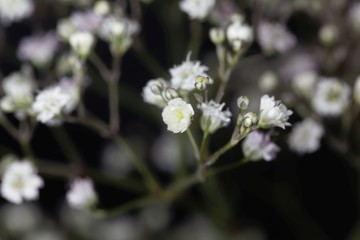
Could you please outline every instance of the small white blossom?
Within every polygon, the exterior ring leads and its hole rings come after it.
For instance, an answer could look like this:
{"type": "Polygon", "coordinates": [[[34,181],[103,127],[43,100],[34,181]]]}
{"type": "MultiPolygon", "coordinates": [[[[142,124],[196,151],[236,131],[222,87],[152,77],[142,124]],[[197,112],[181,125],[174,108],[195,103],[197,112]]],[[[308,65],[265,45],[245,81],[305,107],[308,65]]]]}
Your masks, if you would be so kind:
{"type": "Polygon", "coordinates": [[[339,30],[337,26],[333,24],[326,24],[320,28],[318,35],[320,42],[326,46],[330,46],[332,45],[338,40],[339,36],[339,30]]]}
{"type": "Polygon", "coordinates": [[[275,143],[271,142],[269,134],[265,134],[261,132],[257,131],[253,131],[255,132],[252,132],[247,136],[243,142],[242,147],[243,152],[244,156],[250,160],[255,161],[263,159],[267,161],[269,161],[273,160],[276,156],[280,149],[275,143]]]}
{"type": "Polygon", "coordinates": [[[68,79],[63,79],[58,85],[52,86],[40,92],[37,96],[34,103],[33,102],[32,108],[37,117],[37,120],[45,124],[50,125],[56,125],[61,123],[62,119],[62,114],[67,114],[71,112],[76,106],[78,102],[78,95],[76,83],[72,82],[70,83],[68,79]]]}
{"type": "Polygon", "coordinates": [[[283,53],[287,51],[293,47],[296,43],[296,39],[293,34],[288,31],[285,26],[279,23],[275,23],[264,21],[259,23],[257,31],[259,43],[264,51],[271,54],[271,53],[276,52],[283,53]]]}
{"type": "Polygon", "coordinates": [[[318,150],[320,146],[320,140],[324,133],[323,127],[313,119],[307,119],[303,121],[294,125],[288,139],[289,148],[294,151],[300,154],[312,153],[318,150]]]}
{"type": "Polygon", "coordinates": [[[270,97],[267,95],[265,95],[261,97],[260,108],[259,127],[263,128],[278,127],[285,129],[285,126],[289,126],[292,125],[288,122],[289,116],[293,113],[290,109],[289,111],[286,106],[279,101],[275,101],[274,97],[270,97]]]}
{"type": "Polygon", "coordinates": [[[278,76],[273,72],[271,71],[267,71],[261,75],[258,82],[258,85],[261,91],[267,93],[272,91],[278,86],[279,82],[278,76]]]}
{"type": "Polygon", "coordinates": [[[56,31],[58,35],[62,40],[67,41],[68,41],[71,35],[76,32],[76,28],[73,23],[72,23],[70,19],[66,18],[61,20],[57,23],[56,31]]]}
{"type": "Polygon", "coordinates": [[[349,86],[335,78],[322,78],[318,83],[316,87],[315,92],[312,103],[315,111],[321,115],[326,116],[337,116],[341,114],[348,105],[350,96],[350,90],[349,86]]]}
{"type": "Polygon", "coordinates": [[[2,87],[5,95],[0,101],[1,109],[6,112],[13,112],[19,110],[25,110],[32,104],[33,100],[33,95],[36,85],[32,78],[25,76],[25,74],[21,72],[15,72],[3,79],[2,83],[2,87]]]}
{"type": "Polygon", "coordinates": [[[155,80],[150,80],[143,89],[142,95],[145,102],[152,104],[153,104],[159,107],[163,107],[166,106],[166,103],[163,97],[162,96],[162,91],[160,91],[165,89],[154,89],[155,88],[157,88],[159,83],[165,88],[168,85],[167,82],[162,79],[153,79],[155,80]],[[159,90],[159,92],[154,92],[154,90],[156,91],[159,90]]]}
{"type": "Polygon", "coordinates": [[[94,189],[94,186],[92,180],[88,178],[76,178],[71,182],[69,191],[67,192],[66,197],[68,204],[72,207],[79,209],[85,209],[91,207],[95,204],[97,203],[97,195],[94,189]]]}
{"type": "Polygon", "coordinates": [[[82,58],[86,58],[90,53],[95,42],[94,36],[91,33],[87,32],[76,32],[70,36],[69,42],[71,46],[75,52],[77,54],[82,58]]]}
{"type": "Polygon", "coordinates": [[[108,1],[100,0],[98,1],[94,4],[94,9],[93,7],[94,12],[98,15],[102,15],[100,16],[106,15],[110,13],[111,9],[110,3],[108,1]]]}
{"type": "Polygon", "coordinates": [[[353,95],[354,99],[357,104],[360,104],[360,75],[355,81],[354,87],[353,90],[353,95]]]}
{"type": "Polygon", "coordinates": [[[174,133],[181,133],[187,130],[190,125],[192,120],[192,116],[194,115],[194,111],[191,105],[191,104],[186,103],[185,101],[180,98],[177,98],[170,100],[165,108],[163,109],[162,116],[163,121],[166,123],[167,127],[168,130],[174,133]]]}
{"type": "MultiPolygon", "coordinates": [[[[201,75],[205,75],[206,77],[206,71],[208,71],[208,67],[203,65],[201,65],[200,61],[190,61],[190,54],[188,54],[186,60],[181,65],[177,66],[175,66],[169,70],[171,75],[171,86],[176,89],[180,89],[184,90],[191,91],[195,89],[196,78],[201,75]]],[[[209,78],[209,83],[212,84],[213,80],[209,78]]]]}
{"type": "Polygon", "coordinates": [[[316,73],[312,71],[306,71],[295,75],[295,76],[292,80],[292,86],[297,93],[301,96],[303,96],[310,99],[313,96],[314,92],[314,88],[318,77],[316,73]]]}
{"type": "Polygon", "coordinates": [[[42,67],[48,65],[53,58],[58,47],[58,41],[56,36],[53,32],[49,32],[49,33],[27,37],[22,40],[18,49],[17,54],[20,59],[24,61],[29,61],[33,64],[38,67],[42,67]]]}
{"type": "Polygon", "coordinates": [[[226,32],[226,37],[228,41],[234,50],[238,51],[242,48],[244,44],[251,42],[253,39],[253,31],[251,27],[245,23],[243,17],[241,16],[236,15],[232,17],[233,19],[229,26],[227,27],[226,32]]]}
{"type": "Polygon", "coordinates": [[[98,32],[100,37],[105,40],[108,41],[112,40],[115,37],[121,37],[126,38],[130,41],[133,36],[140,31],[140,24],[134,21],[123,17],[123,18],[111,16],[108,16],[103,20],[101,24],[98,28],[98,32]]]}
{"type": "Polygon", "coordinates": [[[23,19],[31,15],[34,9],[34,4],[32,0],[0,0],[0,19],[6,24],[13,22],[15,22],[23,19]]]}
{"type": "Polygon", "coordinates": [[[27,160],[17,161],[11,163],[6,169],[4,174],[2,178],[1,189],[1,195],[10,202],[19,204],[26,200],[34,200],[38,199],[39,190],[44,184],[44,183],[41,177],[37,175],[37,172],[34,166],[27,160]]]}
{"type": "Polygon", "coordinates": [[[85,11],[81,11],[75,12],[71,15],[69,19],[74,27],[75,27],[76,31],[85,32],[95,33],[99,27],[103,20],[103,17],[95,13],[95,12],[91,10],[87,10],[85,11]]]}
{"type": "Polygon", "coordinates": [[[179,5],[181,10],[189,15],[190,19],[197,19],[201,20],[207,17],[210,12],[213,8],[215,4],[216,0],[181,0],[180,4],[179,5]]]}
{"type": "Polygon", "coordinates": [[[201,126],[203,130],[204,131],[208,131],[211,133],[213,133],[220,128],[226,126],[230,123],[232,114],[231,113],[228,109],[223,111],[223,109],[225,105],[225,103],[220,104],[215,102],[212,99],[210,102],[204,103],[199,104],[198,108],[202,111],[201,126]]]}

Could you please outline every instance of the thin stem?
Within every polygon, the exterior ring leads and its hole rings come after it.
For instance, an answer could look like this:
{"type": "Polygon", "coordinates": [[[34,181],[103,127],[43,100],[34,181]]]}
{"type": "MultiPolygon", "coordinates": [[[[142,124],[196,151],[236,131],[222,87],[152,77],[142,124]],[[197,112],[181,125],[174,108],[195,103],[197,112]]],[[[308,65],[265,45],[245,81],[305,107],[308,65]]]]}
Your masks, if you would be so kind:
{"type": "Polygon", "coordinates": [[[94,51],[90,56],[90,61],[92,62],[99,72],[104,81],[109,81],[109,80],[111,77],[111,72],[110,70],[100,58],[94,51]]]}
{"type": "Polygon", "coordinates": [[[219,77],[221,81],[218,91],[216,95],[216,102],[220,102],[225,92],[226,87],[229,81],[229,79],[232,69],[229,69],[223,73],[219,73],[219,77]]]}
{"type": "Polygon", "coordinates": [[[219,158],[221,156],[236,145],[240,141],[229,141],[229,142],[213,154],[211,155],[206,163],[206,166],[210,166],[214,164],[219,158]]]}
{"type": "Polygon", "coordinates": [[[193,147],[195,156],[197,160],[200,160],[200,152],[197,144],[189,127],[186,131],[187,134],[193,147]]]}
{"type": "Polygon", "coordinates": [[[235,169],[247,163],[247,159],[246,158],[242,158],[244,159],[239,160],[221,167],[210,169],[207,174],[208,177],[218,175],[222,173],[227,172],[227,171],[235,169]]]}
{"type": "Polygon", "coordinates": [[[124,138],[120,136],[115,136],[114,141],[122,147],[123,147],[129,156],[131,156],[133,163],[135,167],[142,176],[144,180],[145,183],[150,191],[150,192],[155,193],[159,192],[161,188],[158,182],[151,172],[150,170],[144,161],[140,158],[136,152],[128,143],[124,138]]]}
{"type": "Polygon", "coordinates": [[[19,134],[18,130],[7,118],[2,112],[1,110],[0,112],[0,122],[4,129],[5,130],[15,139],[17,139],[19,138],[19,134]]]}
{"type": "Polygon", "coordinates": [[[208,131],[205,131],[203,135],[203,137],[200,150],[200,162],[203,163],[204,163],[205,159],[205,156],[208,142],[209,136],[210,136],[208,131]]]}
{"type": "Polygon", "coordinates": [[[195,59],[197,59],[199,55],[200,45],[201,47],[202,35],[202,25],[200,21],[194,20],[192,21],[191,22],[191,27],[190,25],[191,34],[190,49],[192,53],[192,57],[195,59]]]}
{"type": "Polygon", "coordinates": [[[116,134],[118,132],[120,123],[119,102],[118,87],[118,83],[120,76],[121,71],[120,73],[121,56],[119,55],[115,55],[113,60],[112,77],[110,81],[108,82],[109,98],[110,120],[110,130],[112,134],[116,134]]]}

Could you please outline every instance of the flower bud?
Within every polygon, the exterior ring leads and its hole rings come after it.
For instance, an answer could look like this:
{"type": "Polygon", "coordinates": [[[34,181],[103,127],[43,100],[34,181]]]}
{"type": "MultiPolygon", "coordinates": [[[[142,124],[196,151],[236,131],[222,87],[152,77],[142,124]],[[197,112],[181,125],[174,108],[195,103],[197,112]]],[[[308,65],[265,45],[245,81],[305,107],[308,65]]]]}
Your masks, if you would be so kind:
{"type": "Polygon", "coordinates": [[[244,96],[240,96],[237,100],[237,106],[238,106],[240,110],[245,110],[247,109],[249,104],[249,100],[248,97],[244,96]]]}
{"type": "Polygon", "coordinates": [[[160,80],[156,80],[151,84],[150,89],[151,90],[153,94],[158,95],[159,95],[164,91],[164,87],[165,87],[163,82],[160,80]]]}
{"type": "Polygon", "coordinates": [[[243,126],[247,128],[251,128],[251,127],[256,125],[258,121],[258,118],[256,114],[252,112],[250,112],[246,114],[245,115],[243,119],[243,126]]]}
{"type": "Polygon", "coordinates": [[[165,100],[169,101],[176,98],[179,98],[179,94],[178,93],[175,89],[170,88],[168,89],[164,92],[164,96],[162,96],[166,99],[165,100]]]}
{"type": "Polygon", "coordinates": [[[199,90],[200,91],[201,91],[205,90],[207,86],[209,83],[209,78],[206,76],[201,76],[201,75],[197,77],[195,81],[195,88],[199,90]]]}
{"type": "Polygon", "coordinates": [[[85,59],[88,57],[91,51],[95,41],[94,37],[91,33],[87,32],[76,32],[70,36],[69,42],[74,51],[80,58],[85,59]]]}
{"type": "Polygon", "coordinates": [[[215,45],[219,45],[223,43],[225,39],[225,33],[223,29],[219,28],[213,28],[211,29],[210,30],[209,35],[211,40],[215,45]]]}
{"type": "Polygon", "coordinates": [[[110,12],[110,5],[108,1],[106,1],[100,0],[102,1],[97,1],[94,6],[94,12],[99,15],[103,16],[109,14],[110,12]]]}

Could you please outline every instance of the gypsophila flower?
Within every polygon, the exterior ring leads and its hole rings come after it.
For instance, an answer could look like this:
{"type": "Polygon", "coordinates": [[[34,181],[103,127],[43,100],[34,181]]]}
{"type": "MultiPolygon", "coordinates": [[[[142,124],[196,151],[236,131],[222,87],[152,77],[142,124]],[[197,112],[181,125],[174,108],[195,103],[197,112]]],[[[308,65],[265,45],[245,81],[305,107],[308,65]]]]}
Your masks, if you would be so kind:
{"type": "Polygon", "coordinates": [[[63,79],[58,85],[52,86],[40,92],[36,97],[35,101],[32,106],[32,109],[36,116],[37,120],[45,124],[50,125],[59,125],[62,121],[62,115],[69,113],[76,107],[78,100],[77,85],[69,80],[63,79]]]}
{"type": "Polygon", "coordinates": [[[309,99],[313,96],[314,92],[315,83],[316,83],[318,77],[316,73],[312,71],[306,71],[295,75],[295,76],[292,80],[292,86],[297,93],[301,96],[303,96],[309,99]]]}
{"type": "Polygon", "coordinates": [[[91,33],[87,32],[76,32],[70,36],[69,41],[69,42],[71,46],[75,52],[77,54],[82,58],[86,58],[90,53],[95,42],[94,36],[91,33]]]}
{"type": "Polygon", "coordinates": [[[170,131],[174,133],[181,133],[187,130],[191,123],[193,115],[194,115],[194,111],[191,105],[191,104],[186,103],[183,99],[179,98],[175,98],[175,99],[170,100],[162,112],[162,118],[165,123],[166,123],[168,131],[170,131]]]}
{"type": "Polygon", "coordinates": [[[32,0],[0,0],[0,18],[2,22],[6,24],[24,19],[32,14],[34,8],[34,4],[32,0]]]}
{"type": "Polygon", "coordinates": [[[166,88],[168,84],[165,80],[161,79],[152,79],[154,80],[150,80],[143,89],[142,95],[145,102],[152,104],[153,104],[159,107],[163,107],[166,106],[166,103],[163,97],[162,96],[162,91],[166,88]],[[159,83],[161,86],[162,84],[161,89],[155,89],[153,88],[158,88],[159,83]]]}
{"type": "Polygon", "coordinates": [[[227,108],[227,110],[223,110],[225,103],[219,104],[221,103],[216,103],[215,101],[211,100],[210,102],[204,103],[204,102],[198,105],[198,107],[202,112],[201,124],[202,130],[206,132],[213,133],[220,128],[223,127],[227,126],[230,122],[232,114],[231,113],[227,108]]]}
{"type": "MultiPolygon", "coordinates": [[[[200,61],[190,61],[190,54],[188,54],[186,60],[181,65],[177,66],[175,66],[169,70],[171,75],[171,86],[176,89],[191,91],[195,89],[195,85],[196,79],[197,77],[202,75],[207,76],[206,71],[208,71],[208,67],[203,65],[201,65],[200,61]]],[[[209,77],[209,82],[211,85],[214,81],[210,78],[209,77]]]]}
{"type": "Polygon", "coordinates": [[[269,97],[268,95],[264,95],[261,99],[260,106],[260,113],[258,126],[262,128],[279,127],[285,129],[285,126],[289,126],[292,125],[288,122],[289,116],[293,113],[290,109],[289,111],[286,106],[279,101],[275,101],[274,97],[269,97]]]}
{"type": "Polygon", "coordinates": [[[353,89],[353,95],[354,99],[357,104],[360,104],[360,77],[359,75],[355,81],[353,89]]]}
{"type": "Polygon", "coordinates": [[[20,59],[24,61],[29,61],[33,64],[38,67],[42,67],[48,65],[53,58],[56,51],[58,47],[58,41],[56,36],[54,32],[49,32],[45,34],[27,37],[22,40],[18,49],[17,54],[20,59]]]}
{"type": "Polygon", "coordinates": [[[76,31],[87,32],[95,33],[98,29],[103,20],[103,17],[97,14],[92,10],[88,10],[84,11],[74,12],[69,18],[74,27],[75,27],[76,31]]]}
{"type": "Polygon", "coordinates": [[[26,200],[36,200],[39,194],[39,190],[44,184],[44,183],[41,177],[37,175],[37,172],[35,168],[30,162],[26,160],[12,162],[7,168],[2,178],[1,189],[1,195],[10,202],[19,204],[26,200]]]}
{"type": "Polygon", "coordinates": [[[111,9],[110,3],[108,1],[101,0],[97,1],[94,5],[93,9],[94,13],[96,13],[98,15],[102,16],[106,15],[110,13],[111,9]]]}
{"type": "Polygon", "coordinates": [[[295,124],[293,127],[288,139],[289,148],[294,151],[300,154],[312,153],[318,150],[320,146],[320,140],[324,133],[323,127],[313,119],[306,119],[303,121],[295,124]]]}
{"type": "Polygon", "coordinates": [[[13,112],[19,110],[26,110],[32,104],[33,100],[33,95],[36,85],[32,78],[28,76],[21,72],[15,72],[4,78],[2,82],[2,86],[5,96],[0,100],[1,109],[6,112],[13,112]]]}
{"type": "Polygon", "coordinates": [[[312,103],[314,110],[321,115],[326,116],[336,116],[340,115],[349,104],[350,93],[350,89],[348,85],[342,82],[335,78],[322,78],[318,83],[316,87],[312,103]]]}
{"type": "Polygon", "coordinates": [[[226,36],[227,40],[235,51],[240,51],[242,47],[243,48],[244,44],[246,44],[250,43],[253,39],[253,32],[251,27],[244,22],[244,20],[243,16],[237,15],[236,15],[231,18],[233,19],[228,27],[227,26],[226,32],[226,36]]]}
{"type": "Polygon", "coordinates": [[[189,15],[190,19],[196,19],[201,20],[207,17],[209,13],[213,8],[215,4],[215,0],[182,0],[179,4],[181,10],[189,15]]]}
{"type": "Polygon", "coordinates": [[[280,151],[280,149],[275,143],[271,142],[269,133],[267,134],[257,131],[253,131],[255,132],[252,132],[247,136],[243,142],[242,147],[243,153],[244,155],[248,160],[255,161],[263,159],[266,161],[270,161],[274,159],[279,151],[280,151]]]}
{"type": "Polygon", "coordinates": [[[267,71],[261,75],[259,79],[258,84],[260,90],[265,93],[268,93],[274,90],[278,85],[279,81],[278,77],[274,72],[270,71],[267,71]]]}
{"type": "Polygon", "coordinates": [[[87,178],[81,179],[83,178],[76,178],[70,183],[70,188],[66,195],[67,202],[71,207],[79,209],[85,209],[89,208],[93,206],[97,203],[97,195],[95,191],[93,183],[91,179],[87,178]]]}
{"type": "Polygon", "coordinates": [[[296,39],[294,35],[289,32],[283,24],[264,21],[262,21],[258,24],[257,32],[259,43],[264,51],[271,54],[271,53],[276,52],[283,53],[287,51],[293,47],[296,43],[296,39]]]}

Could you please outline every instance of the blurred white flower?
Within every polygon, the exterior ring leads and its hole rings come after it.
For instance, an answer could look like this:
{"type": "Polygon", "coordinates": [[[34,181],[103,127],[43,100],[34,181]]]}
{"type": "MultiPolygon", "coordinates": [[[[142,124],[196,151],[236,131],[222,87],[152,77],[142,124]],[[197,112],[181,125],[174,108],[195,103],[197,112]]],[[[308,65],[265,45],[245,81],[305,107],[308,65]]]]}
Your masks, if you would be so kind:
{"type": "Polygon", "coordinates": [[[181,0],[179,4],[181,10],[189,15],[190,19],[196,19],[201,20],[207,17],[210,12],[213,8],[215,4],[216,0],[181,0]]]}
{"type": "Polygon", "coordinates": [[[154,202],[142,209],[139,215],[140,221],[144,226],[143,227],[147,230],[156,231],[165,230],[169,223],[170,223],[170,219],[171,215],[169,206],[166,203],[162,202],[154,202]],[[153,220],[156,219],[156,221],[153,220]]]}
{"type": "Polygon", "coordinates": [[[199,104],[198,107],[202,112],[201,123],[201,127],[203,131],[208,131],[209,133],[213,133],[217,130],[222,127],[226,127],[230,123],[232,114],[231,113],[227,108],[227,110],[223,110],[225,103],[220,104],[212,100],[210,102],[204,103],[204,102],[199,104]]]}
{"type": "Polygon", "coordinates": [[[342,82],[335,78],[322,78],[318,83],[316,87],[315,92],[312,103],[315,111],[321,115],[326,116],[337,116],[341,114],[349,104],[350,93],[350,89],[347,84],[342,82]]]}
{"type": "Polygon", "coordinates": [[[95,39],[93,35],[89,32],[76,32],[72,34],[69,39],[69,42],[72,48],[77,55],[84,59],[89,55],[95,42],[95,39]]]}
{"type": "Polygon", "coordinates": [[[76,32],[76,28],[73,23],[72,23],[70,19],[66,18],[67,19],[62,19],[58,21],[56,29],[57,34],[62,40],[67,41],[68,41],[71,35],[75,32],[76,32]]]}
{"type": "Polygon", "coordinates": [[[32,109],[36,116],[38,121],[48,125],[59,125],[62,121],[63,114],[69,114],[77,105],[79,99],[78,95],[77,86],[75,82],[68,78],[63,78],[57,85],[51,86],[47,88],[42,91],[37,95],[33,104],[32,109]]]}
{"type": "Polygon", "coordinates": [[[53,58],[58,47],[58,40],[54,32],[50,32],[40,35],[36,35],[24,38],[21,42],[17,52],[19,59],[25,61],[29,61],[33,64],[38,67],[42,67],[48,65],[53,58]]]}
{"type": "Polygon", "coordinates": [[[103,16],[109,14],[111,10],[111,7],[109,2],[104,0],[100,0],[96,2],[95,3],[93,9],[94,13],[96,13],[98,15],[103,16]]]}
{"type": "Polygon", "coordinates": [[[76,31],[83,32],[88,32],[95,33],[98,29],[103,20],[103,17],[97,14],[92,10],[85,10],[87,11],[82,11],[74,12],[69,18],[74,27],[75,27],[76,31]]]}
{"type": "Polygon", "coordinates": [[[289,116],[293,113],[290,109],[289,111],[286,106],[279,101],[275,101],[274,96],[270,97],[267,95],[265,95],[261,97],[260,108],[259,127],[263,128],[278,127],[285,129],[285,126],[289,126],[292,125],[288,122],[289,116]]]}
{"type": "Polygon", "coordinates": [[[148,81],[144,88],[143,87],[142,95],[145,102],[155,105],[159,107],[163,107],[166,106],[166,102],[162,96],[162,91],[166,89],[168,85],[168,84],[165,80],[161,79],[155,79],[148,81]]]}
{"type": "Polygon", "coordinates": [[[280,149],[275,143],[271,142],[270,135],[268,134],[263,133],[259,131],[253,131],[246,137],[242,144],[242,148],[244,156],[249,160],[254,161],[264,159],[265,161],[269,161],[273,160],[276,156],[280,149]]]}
{"type": "Polygon", "coordinates": [[[31,15],[34,9],[34,4],[32,0],[0,0],[0,18],[4,24],[8,24],[9,23],[18,21],[23,19],[31,15]]]}
{"type": "Polygon", "coordinates": [[[89,208],[93,206],[97,203],[97,194],[96,194],[92,180],[88,178],[75,178],[70,184],[70,188],[66,195],[67,203],[72,207],[78,209],[85,209],[89,208]]]}
{"type": "Polygon", "coordinates": [[[282,65],[279,70],[282,79],[286,81],[291,81],[295,76],[303,73],[304,72],[317,72],[317,67],[318,69],[317,63],[314,56],[306,52],[300,51],[298,52],[292,52],[291,54],[287,54],[283,61],[282,60],[282,65]]]}
{"type": "Polygon", "coordinates": [[[360,32],[360,4],[359,2],[355,2],[347,9],[349,9],[348,16],[348,20],[350,24],[356,31],[360,32]]]}
{"type": "Polygon", "coordinates": [[[360,104],[360,75],[355,81],[353,89],[353,95],[354,99],[357,104],[360,104]]]}
{"type": "Polygon", "coordinates": [[[294,125],[288,139],[289,148],[294,151],[300,154],[312,153],[318,150],[320,146],[320,140],[324,133],[323,127],[313,119],[306,119],[301,122],[294,124],[294,125]]]}
{"type": "Polygon", "coordinates": [[[260,77],[258,83],[259,88],[262,92],[267,93],[271,92],[278,86],[279,80],[277,74],[271,71],[265,71],[260,77]]]}
{"type": "Polygon", "coordinates": [[[162,116],[163,121],[166,123],[168,131],[170,131],[174,133],[182,133],[187,130],[191,123],[194,112],[192,106],[180,98],[176,98],[174,99],[169,101],[166,107],[163,109],[162,116]]]}
{"type": "Polygon", "coordinates": [[[287,51],[293,47],[296,43],[296,39],[294,35],[286,29],[286,28],[283,24],[264,21],[261,21],[258,26],[257,30],[258,40],[263,50],[267,53],[272,53],[276,52],[283,53],[287,51]]]}
{"type": "Polygon", "coordinates": [[[295,76],[292,80],[292,86],[297,93],[301,96],[311,99],[314,93],[314,90],[316,82],[318,77],[317,73],[316,73],[312,71],[306,71],[295,75],[295,76]]]}
{"type": "Polygon", "coordinates": [[[1,229],[13,236],[16,235],[21,235],[26,233],[36,228],[41,223],[42,217],[40,210],[33,204],[25,203],[19,205],[9,204],[5,204],[1,206],[0,213],[0,219],[1,229]]]}
{"type": "Polygon", "coordinates": [[[1,189],[1,194],[4,198],[13,203],[19,204],[26,200],[34,200],[38,199],[39,193],[39,188],[43,187],[44,183],[42,178],[37,174],[37,170],[35,168],[30,162],[26,160],[17,161],[10,163],[6,169],[4,174],[2,178],[1,189]]]}
{"type": "Polygon", "coordinates": [[[115,177],[119,178],[124,177],[133,169],[133,166],[131,158],[128,154],[123,148],[118,145],[112,144],[108,144],[104,149],[102,153],[102,165],[107,172],[115,177]]]}
{"type": "MultiPolygon", "coordinates": [[[[171,86],[176,89],[180,89],[184,90],[191,91],[195,89],[196,78],[199,76],[207,76],[206,71],[208,71],[208,67],[203,65],[201,65],[200,61],[190,61],[190,54],[188,54],[186,60],[181,65],[175,66],[169,70],[171,75],[171,86]]],[[[211,85],[214,81],[210,78],[209,77],[209,82],[211,85]]]]}
{"type": "Polygon", "coordinates": [[[231,22],[227,28],[226,31],[226,35],[227,39],[231,46],[235,51],[240,51],[242,47],[243,48],[244,44],[246,44],[250,43],[253,39],[253,31],[251,27],[244,22],[244,17],[240,15],[233,15],[232,18],[231,22]]]}
{"type": "Polygon", "coordinates": [[[93,239],[95,240],[99,239],[106,240],[137,240],[146,239],[142,234],[141,229],[140,229],[136,220],[130,217],[125,217],[109,219],[103,221],[98,224],[95,229],[93,239]]]}
{"type": "Polygon", "coordinates": [[[140,24],[135,21],[123,17],[107,16],[102,22],[100,26],[99,24],[98,30],[99,36],[103,39],[109,41],[114,37],[118,37],[120,36],[124,38],[128,38],[131,39],[134,35],[140,31],[140,24]]]}
{"type": "Polygon", "coordinates": [[[35,82],[33,80],[30,76],[26,76],[23,72],[15,72],[3,79],[2,83],[2,87],[5,95],[0,101],[0,105],[2,110],[6,112],[12,112],[20,110],[26,110],[30,107],[32,103],[34,98],[33,96],[36,86],[35,82]]]}

